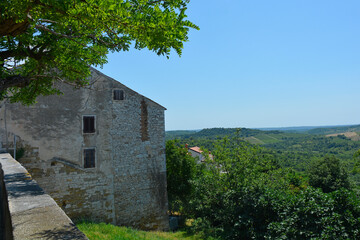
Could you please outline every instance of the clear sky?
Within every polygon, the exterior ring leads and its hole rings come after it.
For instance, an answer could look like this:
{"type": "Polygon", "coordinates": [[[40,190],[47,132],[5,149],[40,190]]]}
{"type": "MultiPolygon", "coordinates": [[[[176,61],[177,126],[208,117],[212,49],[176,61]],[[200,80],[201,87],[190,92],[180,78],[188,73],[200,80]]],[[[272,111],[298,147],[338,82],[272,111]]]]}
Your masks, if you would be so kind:
{"type": "Polygon", "coordinates": [[[133,50],[108,55],[109,62],[100,70],[138,92],[166,107],[166,130],[197,129],[216,127],[246,127],[251,128],[264,127],[308,126],[331,125],[360,124],[360,0],[354,0],[221,0],[192,0],[188,7],[188,19],[200,26],[200,31],[192,30],[184,47],[183,55],[179,58],[174,51],[169,60],[147,50],[133,50]]]}

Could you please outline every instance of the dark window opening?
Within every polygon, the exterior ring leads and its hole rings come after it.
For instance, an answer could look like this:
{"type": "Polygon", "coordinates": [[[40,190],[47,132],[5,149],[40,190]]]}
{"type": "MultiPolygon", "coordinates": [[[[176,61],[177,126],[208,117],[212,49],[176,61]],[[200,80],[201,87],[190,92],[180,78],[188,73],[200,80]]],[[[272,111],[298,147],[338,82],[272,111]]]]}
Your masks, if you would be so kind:
{"type": "Polygon", "coordinates": [[[95,131],[95,116],[83,116],[83,133],[94,133],[95,131]]]}
{"type": "Polygon", "coordinates": [[[124,100],[124,91],[122,90],[114,90],[114,96],[113,94],[114,100],[124,100]]]}
{"type": "Polygon", "coordinates": [[[94,168],[95,166],[95,149],[84,149],[84,168],[94,168]]]}

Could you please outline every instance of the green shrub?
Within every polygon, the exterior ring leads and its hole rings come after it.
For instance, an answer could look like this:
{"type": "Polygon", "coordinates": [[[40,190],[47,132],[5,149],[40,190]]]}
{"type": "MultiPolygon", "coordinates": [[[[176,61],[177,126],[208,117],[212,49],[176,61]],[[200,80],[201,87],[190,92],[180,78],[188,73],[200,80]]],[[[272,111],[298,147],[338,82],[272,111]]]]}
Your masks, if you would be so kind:
{"type": "Polygon", "coordinates": [[[302,176],[291,171],[280,168],[276,160],[271,155],[265,154],[261,148],[233,139],[225,139],[217,143],[216,149],[212,152],[215,160],[209,159],[201,175],[193,181],[193,191],[189,205],[194,219],[193,227],[195,231],[201,231],[205,234],[222,239],[360,239],[360,203],[354,193],[345,189],[336,190],[331,193],[325,193],[320,190],[307,186],[307,182],[302,176]]]}
{"type": "Polygon", "coordinates": [[[277,220],[271,222],[268,226],[268,231],[264,238],[268,239],[360,239],[360,234],[359,230],[360,226],[360,204],[356,196],[350,191],[343,189],[327,194],[318,189],[313,189],[312,187],[293,195],[280,192],[268,192],[271,202],[271,206],[276,214],[277,220]]]}
{"type": "Polygon", "coordinates": [[[328,193],[343,188],[350,189],[350,183],[348,177],[348,173],[341,164],[339,159],[338,159],[333,156],[327,156],[322,159],[317,160],[312,163],[308,171],[309,179],[309,184],[316,188],[321,188],[323,192],[328,193]]]}
{"type": "Polygon", "coordinates": [[[166,142],[166,157],[167,179],[167,188],[169,204],[169,208],[171,212],[181,211],[184,212],[189,198],[192,192],[193,188],[191,182],[195,176],[196,172],[196,163],[194,158],[190,155],[185,147],[179,147],[176,140],[170,140],[166,142]]]}

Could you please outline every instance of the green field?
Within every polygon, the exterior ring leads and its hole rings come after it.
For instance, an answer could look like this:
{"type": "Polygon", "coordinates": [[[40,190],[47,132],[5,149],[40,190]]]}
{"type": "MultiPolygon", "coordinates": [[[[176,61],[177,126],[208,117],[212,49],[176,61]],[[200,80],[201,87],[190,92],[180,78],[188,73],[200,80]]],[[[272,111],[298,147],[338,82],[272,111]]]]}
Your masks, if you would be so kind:
{"type": "Polygon", "coordinates": [[[125,227],[120,227],[109,224],[101,223],[82,222],[77,224],[77,227],[91,240],[197,240],[204,239],[197,235],[190,234],[184,231],[172,232],[149,232],[137,230],[125,227]]]}

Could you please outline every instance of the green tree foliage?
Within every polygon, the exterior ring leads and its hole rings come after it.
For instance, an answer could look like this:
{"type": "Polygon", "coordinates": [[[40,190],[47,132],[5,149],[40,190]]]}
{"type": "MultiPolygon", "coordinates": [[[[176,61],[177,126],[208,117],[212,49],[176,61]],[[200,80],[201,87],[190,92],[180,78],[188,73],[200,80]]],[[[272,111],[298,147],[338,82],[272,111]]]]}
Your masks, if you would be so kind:
{"type": "MultiPolygon", "coordinates": [[[[339,159],[344,167],[351,172],[349,176],[352,183],[360,186],[360,162],[359,157],[354,157],[354,153],[360,149],[360,141],[354,141],[342,136],[338,137],[326,137],[326,136],[274,131],[264,131],[241,128],[238,134],[243,140],[258,144],[266,148],[268,153],[274,154],[278,162],[282,167],[291,168],[300,172],[306,172],[311,162],[321,159],[328,155],[332,155],[339,159]],[[257,139],[261,141],[253,141],[257,139]]],[[[233,128],[229,129],[214,128],[212,129],[204,129],[203,131],[173,132],[167,133],[167,139],[178,138],[182,144],[188,143],[191,146],[198,146],[213,151],[216,141],[224,134],[230,133],[233,137],[238,129],[233,128]]],[[[329,131],[344,130],[342,127],[328,129],[329,131]]],[[[359,126],[352,126],[353,129],[359,126]]]]}
{"type": "Polygon", "coordinates": [[[169,203],[169,208],[171,212],[183,210],[187,203],[192,192],[193,187],[191,183],[195,176],[196,172],[196,162],[194,158],[190,155],[185,147],[179,147],[175,140],[170,140],[166,142],[166,154],[167,176],[167,188],[169,203]]]}
{"type": "Polygon", "coordinates": [[[290,194],[286,192],[267,190],[259,201],[261,206],[266,205],[265,212],[269,212],[273,215],[268,220],[267,230],[264,234],[264,238],[259,239],[317,239],[360,239],[360,233],[358,230],[360,226],[360,203],[357,196],[352,192],[344,189],[333,192],[329,194],[324,193],[319,189],[314,189],[310,187],[296,194],[290,194]]]}
{"type": "Polygon", "coordinates": [[[359,150],[357,151],[356,151],[353,157],[355,162],[354,167],[353,165],[352,173],[360,173],[360,150],[359,150]]]}
{"type": "Polygon", "coordinates": [[[342,166],[339,160],[333,156],[327,156],[322,159],[314,161],[311,165],[308,171],[309,181],[310,185],[316,188],[321,188],[323,192],[328,193],[337,190],[341,188],[345,188],[349,189],[350,185],[347,172],[342,166]]]}
{"type": "Polygon", "coordinates": [[[263,152],[261,148],[249,144],[236,137],[231,139],[226,138],[217,142],[216,146],[212,153],[214,156],[214,160],[208,159],[202,174],[194,182],[194,193],[190,203],[191,205],[191,213],[195,220],[194,225],[198,230],[202,230],[213,236],[220,237],[227,239],[244,239],[257,238],[264,234],[266,230],[268,218],[265,211],[266,206],[259,205],[259,199],[268,186],[272,186],[275,188],[287,188],[285,182],[281,176],[283,175],[275,159],[263,152]]]}
{"type": "Polygon", "coordinates": [[[341,189],[330,193],[325,193],[318,189],[308,187],[306,179],[301,175],[291,170],[286,170],[281,168],[274,157],[262,148],[247,143],[236,137],[231,139],[226,138],[216,143],[213,151],[214,159],[208,159],[202,173],[193,181],[194,189],[190,199],[190,206],[189,211],[194,219],[194,230],[203,231],[206,235],[221,239],[360,239],[359,229],[360,225],[360,203],[354,193],[345,189],[341,189]]]}
{"type": "Polygon", "coordinates": [[[138,49],[147,48],[159,55],[169,56],[172,48],[180,55],[183,47],[183,42],[188,41],[188,32],[190,28],[198,29],[198,27],[186,19],[186,7],[190,0],[64,0],[60,1],[38,0],[9,0],[0,2],[0,97],[29,104],[33,103],[37,95],[47,95],[61,92],[53,86],[55,81],[63,81],[76,86],[83,86],[87,84],[87,78],[90,74],[89,65],[103,65],[106,61],[106,54],[110,51],[128,51],[131,45],[138,49]],[[21,63],[21,67],[16,66],[21,63]]]}

